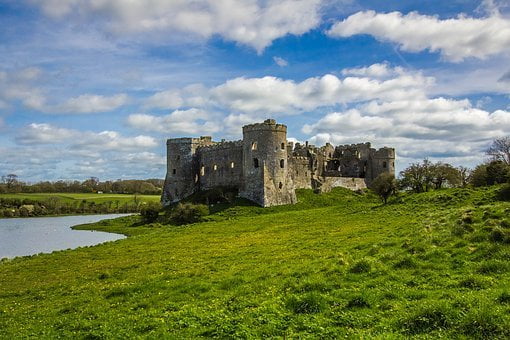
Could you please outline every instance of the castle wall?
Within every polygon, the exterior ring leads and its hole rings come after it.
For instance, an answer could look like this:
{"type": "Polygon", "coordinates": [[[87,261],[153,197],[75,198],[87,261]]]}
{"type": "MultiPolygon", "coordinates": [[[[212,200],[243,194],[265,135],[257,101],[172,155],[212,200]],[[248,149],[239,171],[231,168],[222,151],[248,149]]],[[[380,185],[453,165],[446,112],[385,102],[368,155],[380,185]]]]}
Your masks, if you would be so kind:
{"type": "Polygon", "coordinates": [[[242,184],[243,173],[242,164],[243,159],[242,155],[243,149],[243,144],[241,140],[236,142],[229,142],[219,143],[215,145],[199,148],[197,155],[199,167],[199,184],[200,190],[208,190],[218,186],[231,187],[235,187],[240,188],[242,184]]]}
{"type": "Polygon", "coordinates": [[[334,147],[329,143],[319,148],[309,144],[289,143],[286,138],[287,127],[270,119],[260,123],[243,126],[243,141],[215,143],[210,137],[168,139],[167,144],[167,172],[162,198],[164,205],[181,200],[199,190],[207,190],[219,187],[235,187],[239,189],[239,196],[244,197],[262,206],[291,204],[296,202],[295,188],[306,188],[321,191],[329,191],[335,187],[344,187],[353,190],[363,189],[382,173],[395,173],[395,149],[385,147],[378,150],[371,148],[369,143],[353,144],[334,147]]]}
{"type": "Polygon", "coordinates": [[[355,190],[366,189],[367,187],[366,183],[364,178],[346,177],[325,177],[322,182],[321,192],[329,192],[332,188],[339,187],[348,188],[346,189],[355,190]]]}
{"type": "Polygon", "coordinates": [[[308,157],[303,157],[298,156],[294,157],[289,157],[289,170],[296,189],[312,189],[312,172],[310,168],[310,161],[308,157]]]}

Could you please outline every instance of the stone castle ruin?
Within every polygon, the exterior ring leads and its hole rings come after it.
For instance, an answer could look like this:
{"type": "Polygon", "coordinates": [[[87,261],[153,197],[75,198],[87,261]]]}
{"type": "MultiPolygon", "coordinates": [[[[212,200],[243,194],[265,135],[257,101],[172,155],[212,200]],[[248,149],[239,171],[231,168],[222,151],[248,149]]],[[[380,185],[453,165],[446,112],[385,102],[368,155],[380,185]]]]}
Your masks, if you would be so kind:
{"type": "Polygon", "coordinates": [[[320,148],[313,145],[288,142],[286,137],[287,127],[282,124],[277,124],[275,120],[269,119],[261,123],[243,126],[243,139],[239,141],[228,141],[214,142],[209,135],[198,138],[175,138],[167,140],[167,173],[162,198],[164,205],[180,201],[196,192],[221,187],[237,189],[239,196],[250,200],[264,207],[297,203],[295,189],[302,188],[314,189],[324,193],[334,187],[344,187],[354,190],[365,188],[381,173],[394,173],[395,149],[386,147],[377,150],[371,147],[370,143],[335,146],[328,143],[320,148]]]}

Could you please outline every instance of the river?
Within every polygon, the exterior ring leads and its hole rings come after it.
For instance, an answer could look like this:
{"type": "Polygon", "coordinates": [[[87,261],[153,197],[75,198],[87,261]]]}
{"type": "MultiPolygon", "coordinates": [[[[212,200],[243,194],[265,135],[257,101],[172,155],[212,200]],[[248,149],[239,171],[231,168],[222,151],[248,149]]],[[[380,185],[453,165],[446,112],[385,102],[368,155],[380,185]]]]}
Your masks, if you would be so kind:
{"type": "Polygon", "coordinates": [[[12,258],[18,256],[34,255],[40,253],[50,253],[57,250],[72,249],[83,246],[89,246],[125,238],[125,235],[104,232],[75,230],[70,228],[75,225],[96,222],[105,219],[110,219],[130,214],[109,214],[107,215],[89,215],[54,217],[28,218],[20,218],[0,219],[0,258],[12,258]]]}

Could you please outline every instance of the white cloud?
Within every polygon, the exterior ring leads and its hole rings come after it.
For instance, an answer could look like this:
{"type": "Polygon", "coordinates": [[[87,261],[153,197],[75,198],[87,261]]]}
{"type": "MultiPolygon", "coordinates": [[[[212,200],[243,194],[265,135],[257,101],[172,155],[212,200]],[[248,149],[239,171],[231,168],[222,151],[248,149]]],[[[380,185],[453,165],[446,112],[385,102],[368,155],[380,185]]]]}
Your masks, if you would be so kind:
{"type": "Polygon", "coordinates": [[[203,38],[208,38],[215,34],[219,34],[225,39],[251,46],[260,52],[274,40],[289,34],[301,35],[320,24],[320,0],[269,0],[265,1],[249,0],[193,0],[189,1],[145,0],[71,0],[32,0],[48,15],[58,18],[74,14],[84,15],[103,21],[109,30],[118,34],[141,33],[163,33],[170,36],[175,33],[190,33],[203,38]]]}
{"type": "Polygon", "coordinates": [[[414,12],[404,15],[400,12],[382,13],[377,13],[373,11],[365,11],[353,14],[343,21],[335,23],[326,33],[334,37],[348,37],[359,34],[368,34],[373,36],[378,40],[395,42],[399,44],[402,50],[412,52],[419,52],[427,49],[433,52],[439,51],[444,58],[450,61],[458,62],[468,57],[483,58],[488,56],[510,51],[510,20],[497,13],[485,18],[474,18],[461,15],[456,18],[442,20],[435,16],[422,15],[414,12]]]}
{"type": "MultiPolygon", "coordinates": [[[[105,112],[114,110],[126,104],[128,100],[128,96],[125,94],[119,94],[111,96],[96,95],[90,94],[86,94],[73,98],[71,98],[64,103],[56,106],[55,111],[76,114],[105,112]]],[[[46,111],[52,110],[51,108],[47,108],[46,111]]]]}
{"type": "Polygon", "coordinates": [[[44,123],[40,124],[34,123],[30,123],[27,127],[23,128],[20,132],[16,137],[16,142],[20,144],[26,145],[43,144],[51,144],[60,143],[71,139],[77,136],[78,132],[77,131],[68,129],[55,127],[44,123]]]}
{"type": "Polygon", "coordinates": [[[276,64],[281,67],[285,67],[288,66],[288,61],[280,57],[276,56],[274,56],[273,59],[276,64]]]}
{"type": "Polygon", "coordinates": [[[130,126],[146,131],[151,131],[172,134],[180,133],[193,134],[202,134],[213,133],[218,131],[222,128],[218,123],[214,122],[214,117],[205,111],[193,108],[186,110],[176,110],[167,115],[161,116],[146,114],[133,114],[129,116],[127,121],[130,126]]]}
{"type": "Polygon", "coordinates": [[[390,79],[384,80],[365,77],[347,77],[342,79],[330,74],[319,77],[309,78],[299,83],[274,77],[252,78],[235,78],[221,85],[211,89],[211,98],[220,105],[235,111],[248,112],[258,112],[292,114],[307,110],[312,110],[319,107],[330,106],[374,99],[393,100],[410,96],[423,96],[422,89],[432,84],[433,79],[424,77],[418,73],[406,73],[390,79]]]}
{"type": "Polygon", "coordinates": [[[45,123],[40,124],[32,123],[20,130],[15,137],[17,143],[23,145],[33,145],[60,144],[71,149],[75,149],[96,156],[93,152],[114,151],[124,151],[149,149],[160,145],[153,137],[141,135],[132,137],[125,137],[114,131],[90,132],[92,131],[80,131],[72,129],[61,128],[45,123]]]}

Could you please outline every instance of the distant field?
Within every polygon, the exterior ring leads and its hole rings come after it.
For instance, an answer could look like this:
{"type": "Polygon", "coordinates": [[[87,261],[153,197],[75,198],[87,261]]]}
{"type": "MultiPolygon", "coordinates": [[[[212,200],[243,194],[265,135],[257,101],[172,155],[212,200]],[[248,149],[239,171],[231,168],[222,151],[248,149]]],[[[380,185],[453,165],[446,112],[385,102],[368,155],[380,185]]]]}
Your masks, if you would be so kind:
{"type": "MultiPolygon", "coordinates": [[[[19,194],[0,194],[0,198],[29,199],[39,201],[44,201],[51,197],[55,197],[64,202],[80,201],[84,200],[88,201],[92,201],[98,204],[109,201],[118,201],[121,203],[131,202],[135,200],[135,195],[131,194],[106,194],[84,193],[21,193],[19,194]]],[[[136,199],[142,202],[156,201],[156,202],[160,200],[160,195],[136,195],[136,199]]]]}

